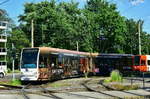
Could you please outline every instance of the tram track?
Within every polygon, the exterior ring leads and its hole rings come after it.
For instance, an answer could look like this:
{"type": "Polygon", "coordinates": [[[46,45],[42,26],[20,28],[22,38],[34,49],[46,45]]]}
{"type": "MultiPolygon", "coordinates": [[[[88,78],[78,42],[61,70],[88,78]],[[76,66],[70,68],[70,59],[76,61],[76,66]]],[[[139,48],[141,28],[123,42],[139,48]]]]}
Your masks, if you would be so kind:
{"type": "Polygon", "coordinates": [[[5,87],[7,90],[7,88],[10,89],[22,89],[24,87],[22,86],[17,86],[4,84],[0,84],[0,86],[5,87]]]}
{"type": "Polygon", "coordinates": [[[23,87],[22,86],[21,93],[23,95],[24,99],[30,99],[29,96],[28,97],[26,90],[25,92],[25,88],[29,87],[30,86],[30,82],[29,84],[23,87]]]}
{"type": "MultiPolygon", "coordinates": [[[[62,86],[57,88],[57,87],[55,88],[50,85],[49,84],[49,88],[45,83],[40,84],[38,83],[29,83],[23,86],[6,86],[13,90],[8,90],[8,93],[11,94],[19,94],[20,97],[23,97],[23,99],[29,99],[33,97],[44,97],[52,99],[62,99],[63,95],[65,97],[72,97],[83,98],[87,98],[100,99],[93,96],[91,96],[87,94],[84,94],[84,92],[89,92],[98,94],[102,94],[102,96],[111,97],[117,99],[123,99],[120,97],[104,91],[115,91],[114,89],[110,89],[109,86],[108,86],[103,83],[103,79],[93,79],[91,78],[87,79],[83,79],[79,81],[77,80],[72,80],[66,83],[71,83],[72,85],[68,87],[69,86],[62,86]],[[94,85],[97,84],[96,86],[94,85]],[[104,87],[106,88],[101,88],[104,87]],[[83,94],[82,92],[83,90],[83,94]],[[73,82],[75,83],[72,83],[73,82]],[[18,89],[15,89],[16,88],[18,89]]],[[[62,81],[64,82],[58,82],[61,83],[65,83],[67,82],[62,81]]],[[[127,93],[126,91],[122,91],[122,92],[127,93]]],[[[20,99],[17,97],[16,95],[16,99],[20,99]]],[[[134,94],[132,95],[136,95],[138,94],[134,94]]],[[[131,92],[130,94],[132,94],[131,92]]],[[[56,84],[57,86],[57,83],[56,84]]]]}

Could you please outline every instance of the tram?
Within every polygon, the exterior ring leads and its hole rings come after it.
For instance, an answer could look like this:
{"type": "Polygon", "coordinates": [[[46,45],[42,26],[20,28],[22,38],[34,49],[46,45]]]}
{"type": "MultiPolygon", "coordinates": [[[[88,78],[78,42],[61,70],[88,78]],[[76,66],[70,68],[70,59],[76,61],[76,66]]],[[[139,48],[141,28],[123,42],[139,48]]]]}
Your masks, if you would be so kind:
{"type": "Polygon", "coordinates": [[[21,80],[24,81],[37,81],[50,80],[57,79],[65,77],[69,77],[77,75],[80,75],[86,72],[93,72],[95,68],[94,66],[93,57],[97,55],[97,53],[92,53],[75,51],[63,49],[54,48],[46,47],[40,47],[36,48],[24,48],[21,53],[20,65],[21,75],[21,80]]]}
{"type": "Polygon", "coordinates": [[[136,71],[145,72],[149,72],[150,70],[150,55],[134,55],[136,56],[132,56],[134,57],[133,60],[133,70],[136,71]]]}
{"type": "Polygon", "coordinates": [[[98,67],[100,71],[98,72],[102,75],[108,75],[110,74],[112,70],[119,70],[121,72],[127,71],[131,71],[133,70],[132,66],[133,68],[133,56],[135,55],[129,54],[99,54],[98,56],[97,54],[95,61],[96,67],[98,67]]]}
{"type": "Polygon", "coordinates": [[[70,50],[54,48],[46,47],[39,47],[35,48],[24,48],[21,53],[20,65],[21,75],[21,80],[24,81],[37,81],[52,80],[69,77],[77,76],[82,75],[85,73],[90,73],[97,74],[106,75],[110,74],[111,71],[116,69],[120,71],[120,72],[129,71],[137,71],[146,72],[150,71],[150,55],[142,55],[122,54],[104,54],[94,53],[82,52],[70,50]]]}

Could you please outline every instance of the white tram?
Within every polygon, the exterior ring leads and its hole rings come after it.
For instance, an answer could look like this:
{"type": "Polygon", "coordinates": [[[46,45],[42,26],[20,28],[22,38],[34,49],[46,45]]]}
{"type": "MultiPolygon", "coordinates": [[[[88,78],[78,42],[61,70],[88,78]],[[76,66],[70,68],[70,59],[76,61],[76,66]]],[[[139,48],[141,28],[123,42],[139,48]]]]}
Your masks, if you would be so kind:
{"type": "Polygon", "coordinates": [[[93,72],[94,68],[94,64],[92,58],[92,57],[96,55],[93,53],[82,52],[69,50],[63,49],[54,48],[44,47],[40,47],[36,48],[26,48],[22,50],[20,62],[21,78],[22,81],[34,81],[58,79],[64,77],[68,77],[72,76],[79,75],[86,72],[93,72]]]}

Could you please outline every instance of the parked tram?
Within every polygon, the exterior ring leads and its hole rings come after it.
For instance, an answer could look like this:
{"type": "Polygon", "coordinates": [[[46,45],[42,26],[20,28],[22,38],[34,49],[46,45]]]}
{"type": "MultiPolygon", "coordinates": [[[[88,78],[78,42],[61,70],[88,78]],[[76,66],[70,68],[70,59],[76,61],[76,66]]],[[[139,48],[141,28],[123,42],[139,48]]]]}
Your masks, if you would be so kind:
{"type": "Polygon", "coordinates": [[[133,60],[133,70],[136,71],[145,72],[149,72],[150,70],[150,55],[134,55],[136,56],[132,56],[134,57],[133,60]]]}
{"type": "Polygon", "coordinates": [[[99,74],[104,75],[109,75],[112,70],[119,70],[121,72],[128,71],[132,71],[133,69],[132,70],[133,62],[133,55],[131,54],[98,54],[100,55],[96,56],[95,63],[97,68],[98,66],[99,70],[99,74]]]}
{"type": "Polygon", "coordinates": [[[97,55],[98,54],[84,52],[74,51],[62,49],[45,47],[40,47],[36,48],[26,48],[22,50],[20,62],[20,69],[22,74],[21,76],[21,80],[24,81],[38,81],[58,79],[60,78],[69,77],[77,75],[80,75],[86,72],[93,72],[95,68],[94,66],[93,57],[97,55]]]}

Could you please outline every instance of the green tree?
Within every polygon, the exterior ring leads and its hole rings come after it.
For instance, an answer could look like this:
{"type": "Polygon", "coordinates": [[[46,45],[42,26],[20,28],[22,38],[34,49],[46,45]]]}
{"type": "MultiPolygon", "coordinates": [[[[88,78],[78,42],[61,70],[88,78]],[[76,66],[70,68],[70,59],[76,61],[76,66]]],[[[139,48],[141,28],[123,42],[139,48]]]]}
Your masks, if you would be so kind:
{"type": "Polygon", "coordinates": [[[138,54],[138,38],[137,40],[138,36],[138,22],[132,19],[127,19],[126,22],[127,28],[127,32],[125,34],[126,45],[124,47],[126,51],[126,53],[131,54],[138,54]]]}
{"type": "MultiPolygon", "coordinates": [[[[90,11],[91,16],[90,17],[94,17],[95,18],[90,18],[92,21],[93,26],[91,26],[91,32],[93,37],[91,38],[96,39],[98,38],[98,40],[93,40],[94,42],[92,43],[96,45],[94,47],[100,46],[100,51],[98,52],[102,52],[115,53],[115,52],[124,53],[123,46],[125,43],[124,34],[126,31],[126,29],[125,18],[121,16],[117,10],[116,6],[115,4],[111,4],[108,2],[104,0],[89,0],[87,3],[86,8],[89,12],[90,11]],[[102,34],[104,38],[101,39],[101,38],[102,34]]],[[[98,48],[93,48],[96,49],[98,48]]],[[[89,16],[88,18],[89,19],[89,16]]]]}
{"type": "MultiPolygon", "coordinates": [[[[44,1],[37,3],[26,3],[25,5],[25,9],[24,14],[20,15],[20,20],[22,23],[21,30],[26,34],[28,39],[30,40],[31,36],[31,20],[34,20],[34,29],[35,27],[34,36],[34,40],[35,46],[47,46],[76,50],[76,42],[80,43],[79,44],[79,50],[82,51],[94,52],[109,53],[130,53],[137,54],[138,50],[137,28],[137,22],[131,19],[127,20],[126,18],[121,16],[119,12],[118,12],[115,4],[110,3],[105,0],[89,0],[85,6],[85,8],[80,8],[78,7],[78,3],[73,1],[69,2],[56,2],[55,0],[51,0],[49,1],[44,1]]],[[[146,33],[142,32],[143,33],[144,33],[141,37],[143,42],[147,40],[146,33]]],[[[143,53],[147,52],[146,47],[143,43],[142,47],[143,53]]]]}
{"type": "Polygon", "coordinates": [[[13,49],[12,48],[12,44],[13,44],[16,50],[15,51],[16,56],[15,63],[15,68],[18,69],[19,67],[18,68],[20,59],[21,54],[20,56],[22,48],[29,47],[30,43],[28,39],[27,38],[27,37],[23,31],[18,27],[16,27],[11,29],[13,30],[10,32],[10,36],[8,36],[7,47],[8,45],[7,51],[8,49],[8,67],[11,68],[12,64],[11,66],[12,60],[12,53],[13,49]]]}
{"type": "MultiPolygon", "coordinates": [[[[126,49],[124,49],[126,53],[131,54],[139,54],[139,41],[138,37],[139,39],[138,34],[138,21],[136,21],[133,19],[127,19],[126,22],[127,28],[127,32],[125,33],[125,37],[126,45],[123,47],[126,49]]],[[[141,32],[140,31],[141,35],[140,37],[141,39],[141,50],[142,54],[148,54],[149,52],[149,40],[148,42],[149,37],[148,33],[143,31],[142,32],[144,21],[140,22],[142,23],[140,28],[141,32]]]]}
{"type": "MultiPolygon", "coordinates": [[[[28,35],[28,38],[30,38],[30,34],[27,33],[30,33],[30,22],[32,18],[28,18],[32,12],[34,12],[36,13],[36,17],[34,17],[35,31],[34,36],[35,34],[35,46],[49,46],[62,48],[71,49],[76,49],[76,41],[78,41],[82,46],[84,42],[82,38],[84,36],[81,32],[82,26],[83,28],[83,23],[81,22],[84,22],[82,17],[81,15],[81,11],[78,7],[78,3],[73,2],[73,1],[69,3],[63,2],[62,2],[58,4],[53,0],[49,1],[51,2],[46,1],[35,4],[33,4],[29,3],[25,4],[25,12],[24,14],[20,16],[20,21],[27,23],[25,24],[24,25],[24,31],[28,31],[28,32],[24,32],[28,35]]],[[[83,50],[84,46],[79,49],[83,50]]]]}

